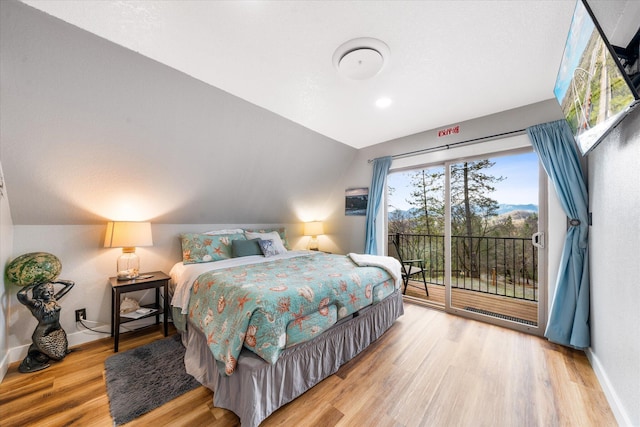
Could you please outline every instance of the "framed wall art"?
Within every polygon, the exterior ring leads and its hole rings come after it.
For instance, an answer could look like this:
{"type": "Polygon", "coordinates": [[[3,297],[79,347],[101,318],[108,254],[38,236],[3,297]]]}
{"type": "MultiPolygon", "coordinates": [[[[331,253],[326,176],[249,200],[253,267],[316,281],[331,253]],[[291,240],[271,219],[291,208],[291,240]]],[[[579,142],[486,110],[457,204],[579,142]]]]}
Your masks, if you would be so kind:
{"type": "Polygon", "coordinates": [[[345,215],[350,216],[365,216],[367,207],[368,197],[368,188],[350,188],[345,191],[345,215]]]}

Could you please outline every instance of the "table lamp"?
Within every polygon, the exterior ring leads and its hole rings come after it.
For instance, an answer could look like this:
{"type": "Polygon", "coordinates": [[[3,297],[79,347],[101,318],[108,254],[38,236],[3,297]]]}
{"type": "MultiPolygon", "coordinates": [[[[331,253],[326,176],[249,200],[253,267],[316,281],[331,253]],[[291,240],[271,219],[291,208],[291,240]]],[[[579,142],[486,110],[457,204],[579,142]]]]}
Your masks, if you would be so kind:
{"type": "Polygon", "coordinates": [[[108,222],[104,246],[109,248],[122,247],[122,253],[117,260],[117,276],[118,280],[130,280],[138,277],[140,269],[140,261],[135,252],[136,247],[153,246],[151,227],[150,222],[118,221],[120,222],[108,222]]]}
{"type": "Polygon", "coordinates": [[[318,251],[318,241],[317,236],[324,234],[323,223],[319,221],[314,221],[312,222],[308,222],[304,224],[304,236],[311,236],[309,243],[309,249],[318,251]]]}

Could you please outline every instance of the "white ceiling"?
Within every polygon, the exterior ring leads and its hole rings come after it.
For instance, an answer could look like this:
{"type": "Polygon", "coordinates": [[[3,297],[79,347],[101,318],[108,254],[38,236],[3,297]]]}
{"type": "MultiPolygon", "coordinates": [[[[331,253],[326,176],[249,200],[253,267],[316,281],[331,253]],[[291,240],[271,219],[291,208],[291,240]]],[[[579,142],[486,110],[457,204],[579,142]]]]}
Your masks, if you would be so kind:
{"type": "MultiPolygon", "coordinates": [[[[477,1],[97,1],[71,0],[21,0],[27,4],[167,65],[345,144],[360,148],[396,138],[552,98],[552,90],[575,0],[477,1]],[[390,48],[389,58],[379,74],[368,80],[351,80],[339,74],[332,62],[334,51],[343,43],[356,37],[372,37],[384,41],[390,48]],[[386,109],[376,108],[375,101],[384,95],[394,102],[386,109]]],[[[613,44],[627,44],[640,21],[640,0],[595,0],[589,2],[613,44]]]]}

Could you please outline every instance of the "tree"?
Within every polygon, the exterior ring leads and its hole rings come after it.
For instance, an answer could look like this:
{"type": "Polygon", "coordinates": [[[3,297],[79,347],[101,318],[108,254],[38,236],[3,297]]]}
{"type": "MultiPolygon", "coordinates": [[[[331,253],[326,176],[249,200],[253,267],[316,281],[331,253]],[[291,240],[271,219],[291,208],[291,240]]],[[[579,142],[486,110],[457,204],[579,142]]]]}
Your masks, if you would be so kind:
{"type": "Polygon", "coordinates": [[[519,237],[527,238],[531,237],[534,233],[538,232],[538,213],[534,212],[527,216],[525,219],[524,225],[520,228],[519,237]]]}
{"type": "MultiPolygon", "coordinates": [[[[409,213],[399,209],[391,204],[388,206],[389,210],[388,219],[387,221],[389,234],[408,234],[413,232],[414,226],[414,222],[409,213]]],[[[395,191],[395,188],[388,186],[387,188],[388,196],[392,196],[395,191]]]]}
{"type": "Polygon", "coordinates": [[[411,181],[413,189],[407,202],[415,208],[416,217],[417,223],[416,232],[429,235],[443,233],[444,203],[444,172],[439,169],[434,170],[424,169],[414,173],[411,177],[411,181]]]}
{"type": "Polygon", "coordinates": [[[410,213],[400,210],[395,210],[390,212],[388,219],[388,230],[389,234],[410,234],[414,232],[414,226],[415,220],[411,217],[410,213]]]}
{"type": "Polygon", "coordinates": [[[484,170],[492,167],[495,163],[487,159],[475,161],[458,163],[451,166],[451,217],[452,236],[466,236],[459,248],[458,260],[462,263],[462,268],[470,272],[472,277],[480,277],[479,262],[479,249],[482,238],[486,235],[489,225],[489,218],[497,216],[498,202],[489,196],[495,189],[494,184],[505,179],[504,177],[498,177],[485,173],[484,170]]]}
{"type": "Polygon", "coordinates": [[[498,202],[489,196],[495,189],[494,184],[503,181],[505,177],[498,177],[484,173],[483,170],[491,168],[495,163],[487,159],[456,164],[451,166],[451,198],[452,220],[452,231],[453,235],[480,236],[485,234],[489,218],[496,216],[499,207],[498,202]]]}

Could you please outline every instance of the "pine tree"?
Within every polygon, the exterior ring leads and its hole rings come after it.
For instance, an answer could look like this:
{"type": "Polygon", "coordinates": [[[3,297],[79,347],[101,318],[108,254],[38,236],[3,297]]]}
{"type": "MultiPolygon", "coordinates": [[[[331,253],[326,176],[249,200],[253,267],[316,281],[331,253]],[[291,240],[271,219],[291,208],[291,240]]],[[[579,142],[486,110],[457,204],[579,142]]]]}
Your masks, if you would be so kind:
{"type": "Polygon", "coordinates": [[[503,181],[505,177],[498,177],[485,173],[484,170],[492,167],[496,163],[487,159],[470,162],[465,162],[452,165],[451,170],[451,198],[452,220],[452,235],[484,236],[488,225],[488,219],[496,215],[499,207],[498,202],[489,195],[495,191],[494,184],[503,181]]]}
{"type": "Polygon", "coordinates": [[[453,236],[466,236],[459,247],[459,253],[457,259],[463,264],[459,268],[470,272],[471,276],[475,278],[480,277],[479,260],[479,249],[481,240],[487,233],[489,225],[489,219],[496,216],[499,205],[497,201],[491,198],[490,194],[495,191],[494,184],[505,179],[504,177],[497,177],[483,172],[496,164],[487,159],[475,161],[458,163],[451,166],[451,224],[453,236]]]}
{"type": "Polygon", "coordinates": [[[443,234],[444,204],[443,196],[444,192],[444,173],[439,169],[434,170],[425,169],[412,173],[411,180],[413,190],[411,193],[411,198],[406,201],[415,208],[417,224],[415,232],[429,235],[436,234],[443,234]]]}

